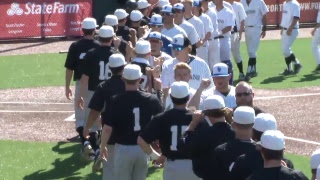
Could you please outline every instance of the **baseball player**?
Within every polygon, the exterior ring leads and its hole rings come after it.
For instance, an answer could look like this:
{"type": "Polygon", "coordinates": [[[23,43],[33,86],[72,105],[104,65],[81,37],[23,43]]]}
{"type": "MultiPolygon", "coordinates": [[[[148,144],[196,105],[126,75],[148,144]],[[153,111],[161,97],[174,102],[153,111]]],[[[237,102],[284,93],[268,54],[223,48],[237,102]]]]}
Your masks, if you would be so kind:
{"type": "Polygon", "coordinates": [[[130,31],[129,27],[125,25],[127,20],[127,18],[129,14],[123,9],[116,9],[114,13],[118,20],[118,31],[116,33],[117,36],[122,39],[126,41],[131,41],[132,43],[132,40],[130,36],[130,31]]]}
{"type": "Polygon", "coordinates": [[[253,172],[253,174],[247,179],[252,180],[258,180],[281,179],[289,179],[308,180],[308,178],[300,171],[291,169],[283,166],[282,164],[282,160],[284,152],[285,144],[284,136],[280,131],[276,130],[268,130],[263,133],[263,134],[261,138],[261,153],[264,160],[264,168],[258,171],[253,172]]]}
{"type": "Polygon", "coordinates": [[[142,132],[138,138],[138,143],[143,151],[150,156],[152,160],[155,160],[161,164],[164,164],[163,180],[168,180],[179,179],[188,180],[193,180],[200,179],[192,172],[192,162],[188,153],[178,150],[178,142],[182,135],[187,129],[189,124],[193,121],[193,116],[189,110],[187,110],[187,103],[189,99],[189,86],[187,82],[177,81],[172,84],[170,96],[174,105],[174,108],[158,115],[153,118],[152,120],[142,132]],[[154,150],[149,144],[157,140],[159,140],[161,151],[161,155],[154,150]]]}
{"type": "Polygon", "coordinates": [[[314,57],[316,61],[317,65],[316,69],[312,72],[315,73],[320,73],[320,47],[319,49],[320,41],[320,8],[318,11],[317,22],[316,26],[314,28],[311,32],[312,36],[313,36],[312,43],[312,49],[314,57]]]}
{"type": "Polygon", "coordinates": [[[210,68],[210,69],[212,73],[212,69],[215,64],[220,62],[220,43],[219,38],[213,38],[219,36],[218,26],[217,17],[217,13],[215,8],[209,8],[209,0],[204,0],[201,2],[201,6],[203,9],[204,13],[208,15],[210,18],[212,23],[213,29],[213,31],[211,37],[208,41],[209,41],[208,52],[208,64],[210,68]]]}
{"type": "MultiPolygon", "coordinates": [[[[90,109],[88,106],[91,99],[97,86],[102,82],[107,79],[111,78],[111,73],[107,64],[111,55],[117,51],[112,50],[111,44],[113,40],[115,34],[113,28],[110,26],[102,26],[99,31],[99,41],[102,46],[95,48],[88,51],[84,58],[85,59],[85,63],[83,67],[83,73],[80,82],[80,94],[77,101],[78,106],[85,109],[85,124],[89,115],[90,109]]],[[[97,141],[97,133],[95,133],[101,129],[101,123],[97,120],[95,124],[90,128],[89,139],[91,145],[94,151],[97,151],[99,148],[97,141]]]]}
{"type": "Polygon", "coordinates": [[[148,16],[149,11],[149,7],[152,5],[146,0],[140,0],[138,1],[137,2],[137,7],[138,5],[137,9],[143,14],[143,19],[148,23],[150,22],[150,18],[148,16]]]}
{"type": "Polygon", "coordinates": [[[106,147],[112,132],[114,132],[116,141],[114,152],[114,180],[139,180],[146,179],[148,168],[148,162],[149,156],[146,155],[137,144],[137,139],[140,133],[144,130],[146,126],[151,120],[152,116],[156,115],[162,111],[162,107],[157,97],[146,92],[138,91],[140,84],[140,80],[142,76],[141,69],[138,65],[130,64],[125,66],[122,77],[125,83],[125,93],[120,94],[113,96],[110,102],[110,108],[107,109],[107,116],[104,122],[103,131],[104,132],[101,139],[101,153],[100,155],[102,159],[107,160],[108,156],[108,150],[106,147]]]}
{"type": "Polygon", "coordinates": [[[208,66],[205,62],[205,61],[197,57],[190,55],[189,54],[190,50],[189,46],[191,45],[189,39],[181,34],[178,35],[177,35],[173,38],[173,42],[170,46],[172,47],[174,54],[176,58],[171,59],[164,62],[162,68],[161,79],[163,87],[164,99],[167,97],[169,86],[175,81],[174,78],[174,71],[173,67],[179,62],[186,62],[191,67],[192,71],[192,77],[190,81],[189,82],[190,87],[194,89],[198,89],[201,83],[202,78],[203,79],[210,79],[210,84],[209,89],[213,88],[213,84],[212,79],[210,74],[210,70],[208,66]]]}
{"type": "Polygon", "coordinates": [[[266,15],[268,11],[267,7],[264,1],[262,0],[241,0],[241,2],[243,6],[247,16],[244,23],[245,25],[245,39],[249,58],[248,65],[247,73],[245,79],[247,81],[249,81],[251,77],[256,77],[257,75],[256,60],[256,53],[260,43],[260,38],[264,38],[266,34],[266,30],[267,20],[266,15]]]}
{"type": "MultiPolygon", "coordinates": [[[[148,37],[148,41],[150,42],[151,48],[151,54],[153,58],[162,58],[164,61],[172,58],[171,56],[166,53],[162,51],[161,50],[163,46],[162,36],[160,32],[151,32],[148,37]]],[[[153,62],[150,62],[150,65],[153,66],[154,66],[153,62]]]]}
{"type": "Polygon", "coordinates": [[[186,34],[192,45],[192,50],[191,54],[195,55],[196,53],[196,51],[195,51],[200,44],[201,43],[197,32],[195,27],[190,23],[184,19],[184,8],[183,4],[179,3],[178,3],[173,6],[174,14],[174,23],[178,25],[183,29],[185,30],[186,34]]]}
{"type": "Polygon", "coordinates": [[[182,34],[185,36],[187,36],[186,32],[180,27],[174,23],[174,16],[173,9],[171,5],[166,5],[162,8],[161,13],[161,14],[163,18],[163,23],[164,25],[162,29],[161,30],[161,34],[163,34],[171,38],[172,40],[175,35],[182,34]]]}
{"type": "Polygon", "coordinates": [[[282,11],[283,9],[281,22],[280,26],[282,27],[281,32],[282,38],[281,36],[282,44],[282,52],[285,58],[285,62],[287,66],[285,70],[284,71],[280,73],[280,75],[284,75],[297,74],[299,73],[302,66],[291,50],[291,47],[293,43],[297,37],[299,33],[299,29],[300,9],[300,5],[297,0],[294,0],[290,1],[284,1],[282,11]],[[292,63],[294,63],[294,68],[292,71],[291,64],[292,63]]]}
{"type": "Polygon", "coordinates": [[[316,180],[317,168],[319,167],[320,163],[320,149],[317,149],[317,150],[313,152],[310,158],[310,164],[312,176],[311,180],[316,180]]]}
{"type": "Polygon", "coordinates": [[[186,144],[191,143],[192,154],[193,170],[197,176],[205,180],[216,179],[215,173],[212,173],[212,167],[211,150],[222,144],[235,139],[235,134],[230,125],[226,121],[227,112],[226,107],[224,101],[222,97],[217,95],[213,95],[206,98],[203,103],[204,105],[204,109],[202,112],[205,116],[205,120],[209,122],[211,126],[204,128],[197,128],[194,133],[187,132],[187,135],[185,139],[186,144]]]}
{"type": "Polygon", "coordinates": [[[219,38],[220,40],[220,56],[221,62],[226,64],[229,68],[231,73],[231,77],[229,83],[231,86],[233,83],[233,72],[231,60],[231,53],[230,55],[231,47],[231,41],[230,39],[232,27],[234,26],[234,18],[233,11],[228,8],[224,7],[223,0],[214,0],[217,12],[217,16],[219,35],[213,38],[219,38]]]}
{"type": "Polygon", "coordinates": [[[240,42],[242,38],[242,34],[244,31],[244,21],[246,18],[246,14],[245,12],[242,4],[233,0],[227,0],[232,6],[234,12],[235,20],[235,25],[232,30],[231,33],[231,51],[234,59],[237,64],[237,66],[239,70],[239,81],[243,81],[245,77],[243,70],[242,58],[240,52],[240,42]]]}
{"type": "Polygon", "coordinates": [[[236,139],[228,142],[224,144],[220,145],[214,150],[213,155],[213,161],[214,163],[213,168],[214,168],[213,172],[216,172],[215,177],[217,179],[230,179],[230,170],[237,157],[241,155],[255,150],[255,146],[251,138],[252,128],[254,123],[255,117],[255,113],[253,108],[246,106],[241,106],[236,109],[233,114],[234,121],[232,123],[232,129],[234,130],[236,139]]]}
{"type": "Polygon", "coordinates": [[[137,33],[137,37],[139,38],[142,37],[141,30],[141,28],[144,26],[149,24],[143,19],[143,15],[140,11],[136,10],[133,10],[130,14],[130,18],[131,22],[129,27],[134,29],[137,33]],[[140,28],[140,32],[139,30],[140,28]]]}
{"type": "Polygon", "coordinates": [[[198,56],[206,61],[209,66],[208,58],[208,54],[209,40],[210,39],[213,32],[213,27],[212,22],[210,18],[207,14],[203,13],[203,11],[201,7],[202,0],[201,1],[197,0],[195,0],[193,4],[193,8],[192,11],[195,16],[196,16],[203,22],[204,26],[204,31],[205,35],[203,41],[203,47],[199,48],[198,51],[198,56]],[[205,52],[200,52],[203,51],[205,52]]]}
{"type": "MultiPolygon", "coordinates": [[[[112,74],[111,78],[99,84],[95,91],[91,100],[89,104],[90,111],[88,119],[85,126],[86,127],[83,133],[84,137],[85,137],[89,134],[89,130],[95,122],[95,120],[99,117],[100,113],[103,122],[106,118],[106,112],[105,108],[109,108],[110,104],[110,98],[114,95],[122,93],[125,91],[125,84],[121,78],[124,67],[126,64],[124,56],[121,54],[114,54],[109,57],[109,61],[108,65],[110,70],[112,74]]],[[[107,159],[110,161],[103,161],[103,179],[113,179],[113,156],[115,140],[114,134],[110,138],[107,145],[109,158],[107,159]]],[[[101,163],[101,159],[98,158],[100,154],[100,150],[97,150],[96,153],[95,162],[92,169],[94,173],[100,170],[101,163]]]]}
{"type": "MultiPolygon", "coordinates": [[[[80,93],[80,81],[82,73],[82,67],[80,67],[84,65],[84,58],[86,54],[89,50],[93,48],[97,48],[100,46],[98,41],[94,40],[94,33],[97,26],[96,20],[93,18],[85,18],[82,22],[82,31],[84,35],[83,39],[80,40],[71,44],[69,48],[68,54],[65,62],[66,74],[65,78],[66,82],[65,87],[65,94],[67,99],[71,100],[72,92],[70,88],[70,84],[72,76],[75,82],[75,86],[74,101],[78,100],[80,93]]],[[[74,103],[75,116],[76,122],[75,121],[76,130],[78,133],[82,143],[84,146],[82,151],[85,158],[87,158],[91,150],[90,144],[83,135],[83,128],[85,120],[84,111],[78,107],[77,103],[74,103]]]]}
{"type": "MultiPolygon", "coordinates": [[[[250,176],[253,172],[263,169],[263,159],[261,155],[260,148],[261,147],[257,146],[256,150],[251,152],[250,153],[239,156],[235,162],[231,170],[231,179],[238,180],[244,180],[250,176]]],[[[260,113],[260,114],[256,116],[253,128],[252,137],[253,140],[257,143],[261,141],[261,137],[263,133],[264,132],[268,130],[275,130],[277,129],[277,125],[275,117],[273,115],[265,113],[260,113]]],[[[287,167],[293,169],[293,165],[291,161],[287,159],[283,158],[282,160],[286,163],[287,167]]]]}

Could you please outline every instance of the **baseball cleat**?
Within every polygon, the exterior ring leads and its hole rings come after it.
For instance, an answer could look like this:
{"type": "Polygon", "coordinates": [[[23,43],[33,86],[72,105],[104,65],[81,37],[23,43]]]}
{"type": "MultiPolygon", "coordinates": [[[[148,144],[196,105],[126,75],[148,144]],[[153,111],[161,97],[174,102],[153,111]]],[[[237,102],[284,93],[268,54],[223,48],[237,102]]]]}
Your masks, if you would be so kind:
{"type": "Polygon", "coordinates": [[[320,65],[318,65],[315,70],[312,71],[312,73],[320,73],[320,65]]]}
{"type": "Polygon", "coordinates": [[[244,81],[249,82],[251,78],[250,74],[249,73],[247,74],[246,75],[244,79],[244,81]]]}
{"type": "Polygon", "coordinates": [[[92,156],[92,153],[94,153],[92,148],[89,142],[87,140],[84,144],[83,148],[82,149],[82,157],[83,155],[84,159],[89,160],[93,160],[91,156],[92,156]]]}
{"type": "Polygon", "coordinates": [[[298,74],[300,71],[302,67],[303,66],[299,63],[300,64],[294,64],[294,74],[298,74]]]}
{"type": "Polygon", "coordinates": [[[294,73],[292,70],[288,71],[290,70],[286,69],[282,72],[278,74],[281,75],[285,75],[283,76],[293,75],[294,73]]]}
{"type": "Polygon", "coordinates": [[[245,79],[245,75],[243,73],[239,73],[239,77],[238,80],[240,81],[244,81],[245,79]]]}
{"type": "Polygon", "coordinates": [[[100,158],[100,152],[99,150],[96,154],[93,165],[92,166],[92,172],[94,173],[101,172],[101,168],[102,170],[101,166],[102,162],[102,158],[100,158]]]}
{"type": "Polygon", "coordinates": [[[256,77],[257,77],[258,73],[256,71],[252,71],[250,74],[250,76],[251,78],[256,77]]]}

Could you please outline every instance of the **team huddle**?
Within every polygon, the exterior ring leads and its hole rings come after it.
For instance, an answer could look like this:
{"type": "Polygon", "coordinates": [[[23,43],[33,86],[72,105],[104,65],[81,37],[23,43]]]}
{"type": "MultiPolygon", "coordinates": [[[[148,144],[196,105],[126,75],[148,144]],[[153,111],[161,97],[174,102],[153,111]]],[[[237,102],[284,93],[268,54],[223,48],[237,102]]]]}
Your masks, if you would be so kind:
{"type": "MultiPolygon", "coordinates": [[[[308,179],[301,171],[295,170],[292,162],[284,157],[285,141],[284,136],[277,128],[276,117],[254,106],[254,91],[248,81],[257,75],[257,51],[261,37],[265,37],[268,10],[263,0],[242,0],[238,2],[231,0],[186,0],[176,1],[160,0],[151,10],[148,0],[127,1],[127,9],[118,9],[112,14],[106,16],[103,25],[96,31],[97,25],[95,18],[85,18],[82,23],[83,38],[70,46],[65,65],[66,71],[66,96],[69,100],[73,94],[70,85],[72,77],[75,82],[74,103],[76,126],[83,147],[81,151],[85,159],[94,161],[92,172],[102,171],[103,180],[145,180],[151,162],[156,167],[164,167],[163,180],[177,180],[248,179],[252,180],[289,179],[308,179]],[[244,33],[249,57],[247,73],[244,73],[239,43],[244,33]],[[233,86],[233,67],[230,55],[233,56],[239,70],[239,83],[233,86]]],[[[291,46],[298,35],[300,7],[296,0],[284,1],[281,25],[283,55],[287,66],[282,75],[298,74],[302,66],[291,50],[291,46]]],[[[313,180],[320,175],[320,152],[316,151],[311,159],[313,180]]],[[[319,36],[318,24],[312,33],[319,36]]],[[[314,46],[314,53],[320,57],[314,46]]],[[[319,65],[315,71],[319,71],[319,65]]]]}

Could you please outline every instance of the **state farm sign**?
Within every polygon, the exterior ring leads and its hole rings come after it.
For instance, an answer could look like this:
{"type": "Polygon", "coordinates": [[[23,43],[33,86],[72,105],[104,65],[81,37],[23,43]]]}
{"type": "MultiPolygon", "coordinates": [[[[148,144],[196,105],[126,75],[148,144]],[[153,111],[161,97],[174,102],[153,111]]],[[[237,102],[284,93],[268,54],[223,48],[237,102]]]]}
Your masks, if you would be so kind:
{"type": "Polygon", "coordinates": [[[76,36],[81,35],[81,22],[83,19],[92,15],[92,0],[63,0],[59,1],[55,0],[35,0],[31,1],[19,0],[11,1],[13,0],[1,0],[0,3],[0,23],[0,39],[27,37],[52,36],[76,36]]]}

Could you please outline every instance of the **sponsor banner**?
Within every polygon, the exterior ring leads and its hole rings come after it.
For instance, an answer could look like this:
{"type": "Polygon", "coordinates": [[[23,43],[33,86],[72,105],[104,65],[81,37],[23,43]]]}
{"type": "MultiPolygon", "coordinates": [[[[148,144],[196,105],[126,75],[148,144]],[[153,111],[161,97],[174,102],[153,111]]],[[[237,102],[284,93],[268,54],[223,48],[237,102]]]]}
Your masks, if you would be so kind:
{"type": "Polygon", "coordinates": [[[78,36],[82,34],[81,27],[81,23],[83,19],[92,15],[92,0],[0,0],[0,39],[2,39],[32,37],[59,36],[78,36]]]}
{"type": "MultiPolygon", "coordinates": [[[[297,0],[300,4],[301,9],[300,10],[300,23],[315,23],[316,21],[318,11],[320,8],[320,2],[317,1],[319,0],[297,0]]],[[[281,21],[282,11],[283,2],[286,0],[278,1],[280,0],[265,0],[265,2],[269,10],[269,12],[267,16],[268,25],[280,25],[281,21]]]]}

